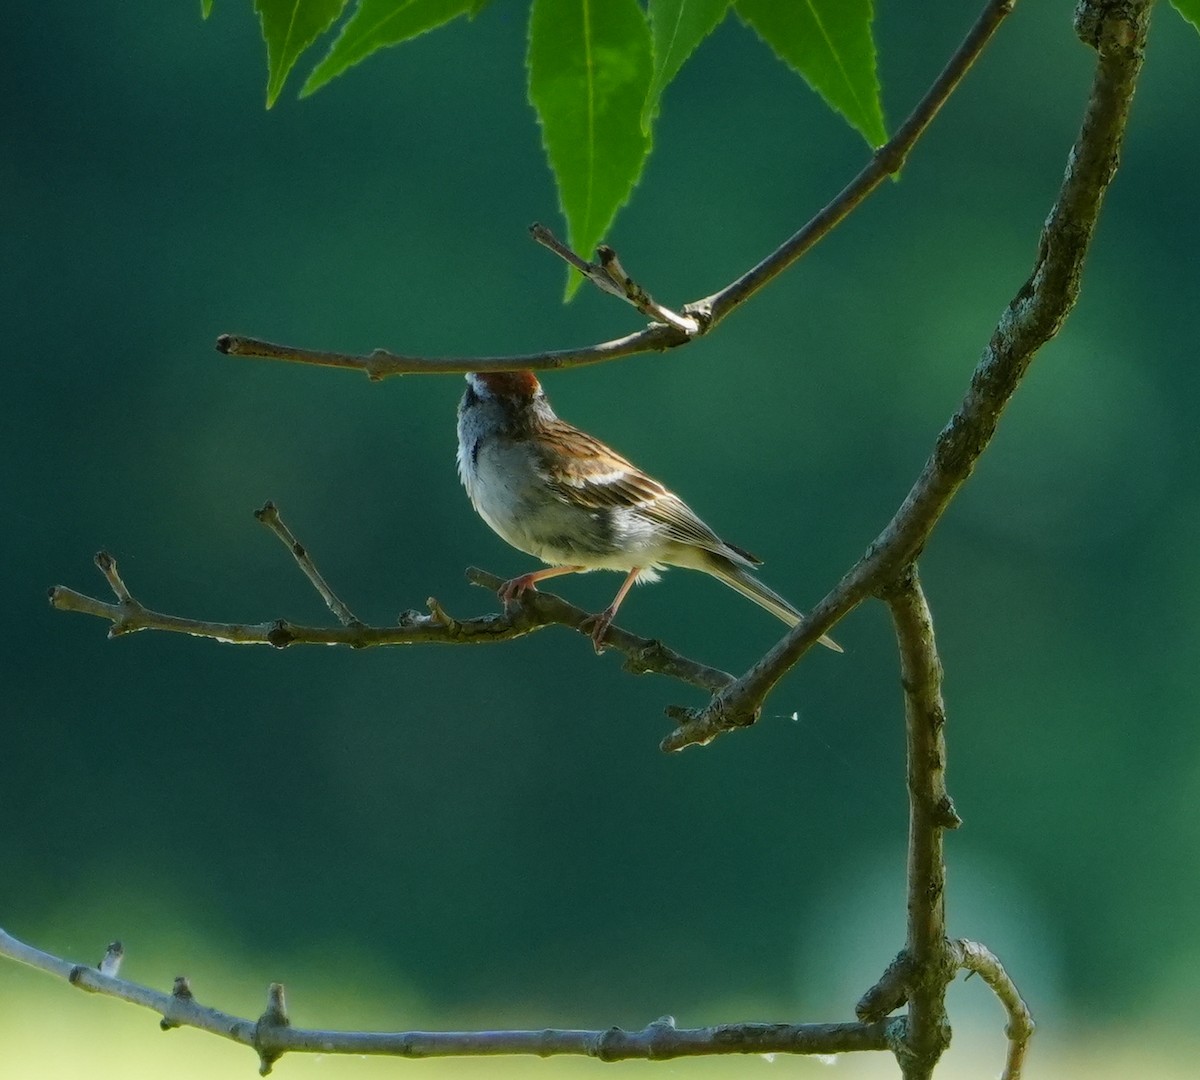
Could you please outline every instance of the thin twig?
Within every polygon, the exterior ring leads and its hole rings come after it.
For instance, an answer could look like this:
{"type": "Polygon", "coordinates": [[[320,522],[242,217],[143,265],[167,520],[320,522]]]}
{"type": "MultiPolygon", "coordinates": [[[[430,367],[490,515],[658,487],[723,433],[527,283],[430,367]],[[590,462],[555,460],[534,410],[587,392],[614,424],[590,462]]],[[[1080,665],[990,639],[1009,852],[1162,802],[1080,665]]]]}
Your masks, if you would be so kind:
{"type": "Polygon", "coordinates": [[[602,245],[597,248],[598,263],[600,270],[619,288],[622,298],[653,320],[666,323],[691,336],[695,336],[703,332],[704,326],[697,316],[678,313],[655,300],[645,289],[630,277],[624,269],[615,251],[607,245],[602,245]]]}
{"type": "Polygon", "coordinates": [[[1114,175],[1143,54],[1151,0],[1130,3],[1095,0],[1082,6],[1087,43],[1097,45],[1099,61],[1079,135],[1068,156],[1060,192],[1041,233],[1032,274],[1007,307],[977,365],[962,403],[939,435],[932,454],[899,509],[856,564],[802,622],[726,690],[701,710],[687,713],[685,721],[663,741],[667,750],[710,741],[722,732],[753,723],[772,688],[822,634],[895,575],[920,552],[936,524],[995,433],[999,419],[1038,350],[1060,330],[1078,295],[1081,274],[1106,189],[1114,175]]]}
{"type": "MultiPolygon", "coordinates": [[[[342,645],[357,648],[434,643],[487,644],[510,640],[550,626],[565,626],[589,637],[583,626],[590,614],[553,594],[531,589],[501,613],[459,620],[450,618],[435,599],[429,600],[430,614],[406,611],[395,626],[370,626],[357,621],[329,627],[302,626],[283,619],[258,623],[212,622],[162,613],[149,609],[133,598],[119,574],[115,558],[103,551],[95,558],[118,598],[116,603],[106,602],[60,585],[49,589],[50,604],[58,610],[82,613],[111,621],[110,637],[147,630],[181,633],[231,644],[262,645],[284,648],[293,645],[342,645]]],[[[626,656],[625,669],[636,674],[658,673],[714,693],[733,682],[732,675],[685,657],[657,641],[638,636],[613,625],[604,639],[606,646],[626,656]]],[[[472,567],[467,572],[468,581],[495,593],[503,579],[472,567]]]]}
{"type": "Polygon", "coordinates": [[[905,1004],[908,999],[908,990],[911,979],[912,960],[905,948],[893,960],[878,980],[861,997],[855,1008],[856,1017],[865,1022],[881,1019],[905,1004]]]}
{"type": "Polygon", "coordinates": [[[622,293],[607,276],[596,272],[599,268],[574,252],[571,248],[559,241],[550,229],[539,222],[534,222],[529,229],[530,235],[537,242],[561,258],[587,278],[602,291],[623,299],[622,293]]]}
{"type": "Polygon", "coordinates": [[[74,963],[29,946],[0,929],[0,954],[64,979],[83,990],[115,997],[161,1014],[163,1028],[194,1027],[253,1048],[258,1053],[264,1075],[284,1052],[371,1054],[410,1058],[527,1054],[540,1056],[583,1055],[607,1062],[632,1059],[659,1060],[690,1056],[741,1054],[833,1054],[887,1049],[889,1022],[812,1024],[738,1023],[691,1029],[676,1028],[673,1017],[664,1017],[639,1030],[557,1030],[437,1031],[370,1032],[302,1029],[289,1025],[282,984],[270,984],[267,1009],[257,1022],[198,1004],[186,979],[177,978],[172,994],[100,973],[98,969],[74,963]]]}
{"type": "Polygon", "coordinates": [[[733,310],[807,252],[871,194],[889,176],[899,171],[913,148],[1014,6],[1017,0],[990,0],[976,23],[907,120],[849,184],[796,233],[753,268],[717,292],[684,306],[680,314],[660,305],[626,275],[611,249],[600,248],[600,262],[594,265],[573,252],[539,224],[531,228],[534,238],[574,266],[598,287],[633,304],[655,322],[632,335],[588,346],[500,357],[418,357],[399,355],[379,348],[366,356],[299,348],[228,333],[217,338],[216,350],[229,355],[281,360],[363,371],[373,380],[401,374],[437,374],[515,370],[544,371],[591,364],[687,344],[710,331],[733,310]]]}
{"type": "Polygon", "coordinates": [[[998,958],[981,943],[959,938],[954,944],[958,964],[970,974],[978,974],[997,996],[1008,1016],[1006,1031],[1009,1043],[1005,1069],[999,1080],[1020,1080],[1029,1041],[1035,1031],[1035,1025],[1028,1007],[998,958]]]}
{"type": "Polygon", "coordinates": [[[299,542],[279,515],[277,508],[271,500],[255,512],[255,518],[273,532],[289,550],[299,567],[312,584],[327,606],[343,626],[362,625],[360,621],[331,589],[317,568],[304,545],[299,542]]]}
{"type": "Polygon", "coordinates": [[[873,158],[839,194],[796,233],[753,268],[716,293],[684,308],[685,312],[703,314],[713,326],[810,250],[871,194],[884,180],[900,171],[915,145],[978,58],[1001,24],[1014,8],[1017,0],[991,0],[928,91],[889,141],[877,150],[873,158]]]}
{"type": "Polygon", "coordinates": [[[101,551],[95,555],[94,562],[108,582],[119,602],[126,604],[134,603],[133,599],[118,572],[115,562],[107,552],[101,551]]]}
{"type": "Polygon", "coordinates": [[[697,317],[682,315],[660,304],[624,270],[615,251],[605,244],[597,248],[598,261],[593,263],[584,259],[560,241],[549,228],[538,222],[529,227],[531,236],[576,269],[601,291],[626,301],[652,320],[671,325],[690,337],[703,331],[697,317]]]}

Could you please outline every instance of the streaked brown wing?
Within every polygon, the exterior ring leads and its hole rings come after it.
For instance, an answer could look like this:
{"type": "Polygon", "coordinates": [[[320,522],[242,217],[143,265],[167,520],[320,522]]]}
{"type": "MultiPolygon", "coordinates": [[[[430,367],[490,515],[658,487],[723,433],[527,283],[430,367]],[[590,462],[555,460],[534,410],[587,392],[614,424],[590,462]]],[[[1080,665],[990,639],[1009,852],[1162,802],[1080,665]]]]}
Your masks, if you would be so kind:
{"type": "Polygon", "coordinates": [[[590,435],[557,418],[545,424],[541,432],[559,453],[552,457],[547,453],[542,454],[541,471],[551,489],[565,502],[591,509],[625,508],[638,510],[647,517],[662,523],[671,539],[727,556],[732,555],[753,565],[761,562],[755,556],[721,540],[686,504],[657,481],[590,435]]]}

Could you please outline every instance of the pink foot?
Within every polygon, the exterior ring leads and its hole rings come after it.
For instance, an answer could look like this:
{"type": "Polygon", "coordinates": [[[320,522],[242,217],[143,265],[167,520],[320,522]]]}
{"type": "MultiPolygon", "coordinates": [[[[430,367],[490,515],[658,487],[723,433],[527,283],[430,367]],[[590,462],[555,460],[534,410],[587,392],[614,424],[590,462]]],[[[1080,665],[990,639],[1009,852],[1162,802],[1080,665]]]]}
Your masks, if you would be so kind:
{"type": "Polygon", "coordinates": [[[536,590],[536,581],[540,579],[536,573],[528,573],[504,582],[499,588],[498,595],[506,607],[514,601],[518,599],[528,590],[536,590]]]}
{"type": "Polygon", "coordinates": [[[601,655],[605,650],[603,640],[616,614],[616,610],[611,607],[602,612],[591,616],[581,624],[580,629],[588,633],[591,638],[596,654],[601,655]]]}

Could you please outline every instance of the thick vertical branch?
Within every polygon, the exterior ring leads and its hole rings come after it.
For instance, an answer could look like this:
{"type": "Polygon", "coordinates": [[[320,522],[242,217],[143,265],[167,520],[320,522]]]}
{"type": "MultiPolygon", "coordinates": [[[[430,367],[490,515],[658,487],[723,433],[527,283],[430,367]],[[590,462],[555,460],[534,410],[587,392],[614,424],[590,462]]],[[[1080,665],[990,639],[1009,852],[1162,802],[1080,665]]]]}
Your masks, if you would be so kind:
{"type": "Polygon", "coordinates": [[[920,1080],[929,1076],[950,1041],[950,1030],[944,1006],[946,990],[958,968],[958,957],[946,938],[943,831],[961,824],[946,788],[945,713],[941,690],[942,670],[935,643],[932,621],[915,565],[910,563],[882,596],[890,608],[899,650],[901,680],[904,694],[907,741],[907,782],[909,798],[908,885],[906,955],[908,1013],[906,1039],[898,1049],[904,1080],[920,1080]]]}
{"type": "Polygon", "coordinates": [[[1032,272],[1003,313],[975,369],[965,396],[936,441],[934,450],[895,515],[835,588],[749,670],[720,692],[702,709],[684,715],[684,722],[663,741],[663,749],[673,750],[709,741],[724,732],[755,723],[766,696],[822,634],[919,556],[939,520],[994,435],[1002,414],[1039,349],[1060,330],[1078,297],[1083,269],[1105,192],[1114,176],[1143,56],[1152,0],[1079,0],[1076,12],[1076,31],[1098,54],[1096,72],[1080,132],[1069,154],[1060,191],[1042,230],[1032,272]]]}

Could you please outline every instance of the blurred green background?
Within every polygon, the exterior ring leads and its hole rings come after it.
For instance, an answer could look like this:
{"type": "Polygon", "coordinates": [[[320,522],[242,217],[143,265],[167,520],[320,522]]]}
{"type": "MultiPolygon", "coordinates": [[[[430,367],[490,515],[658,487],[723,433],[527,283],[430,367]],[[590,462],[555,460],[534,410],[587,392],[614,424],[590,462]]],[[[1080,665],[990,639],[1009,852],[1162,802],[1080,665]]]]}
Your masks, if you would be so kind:
{"type": "MultiPolygon", "coordinates": [[[[94,962],[114,936],[127,944],[125,975],[162,986],[186,972],[201,1000],[257,1016],[269,979],[287,983],[295,1022],[311,1026],[636,1025],[669,1011],[687,1026],[727,1019],[843,1019],[903,941],[905,829],[902,719],[893,643],[883,609],[867,604],[838,629],[848,655],[812,654],[771,699],[761,724],[702,750],[662,756],[663,706],[700,700],[684,686],[626,675],[577,636],[553,630],[499,648],[269,651],[149,633],[109,643],[102,621],[50,611],[44,589],[55,582],[107,596],[91,553],[112,550],[135,596],[156,609],[212,619],[325,621],[320,601],[251,511],[271,497],[353,610],[381,623],[435,595],[455,615],[495,609],[462,575],[471,563],[509,576],[533,567],[474,517],[453,470],[457,377],[387,380],[215,354],[221,331],[349,351],[496,353],[587,343],[637,328],[633,311],[590,290],[563,308],[561,264],[525,237],[531,220],[560,224],[522,74],[527,4],[497,0],[479,17],[376,56],[311,99],[262,110],[266,62],[249,3],[221,2],[206,25],[194,5],[28,5],[10,12],[4,73],[4,385],[0,400],[4,487],[0,552],[8,608],[0,779],[0,926],[53,952],[94,962]]],[[[947,672],[951,788],[966,826],[948,839],[950,932],[985,940],[1008,964],[1042,1023],[1030,1075],[1128,1075],[1127,1048],[1149,1075],[1170,1076],[1194,1036],[1200,945],[1199,603],[1195,334],[1200,43],[1172,9],[1160,4],[1124,157],[1069,326],[1039,358],[974,477],[921,560],[947,672]]],[[[1094,60],[1072,35],[1069,4],[1022,4],[894,183],[712,337],[686,350],[547,377],[558,412],[609,441],[680,492],[720,532],[766,558],[764,580],[803,607],[820,598],[887,520],[922,463],[1004,305],[1025,277],[1086,98],[1094,60]]],[[[668,304],[709,293],[761,256],[836,192],[865,159],[865,147],[747,31],[729,22],[705,44],[668,92],[646,175],[610,238],[632,273],[668,304]]],[[[194,1033],[158,1034],[152,1018],[0,963],[0,1047],[41,1075],[246,1072],[247,1052],[194,1033]]],[[[621,623],[720,667],[740,672],[779,636],[779,624],[716,582],[680,571],[631,597],[621,623]]],[[[897,124],[957,44],[972,14],[945,2],[932,9],[884,3],[876,21],[888,118],[897,124]]],[[[1002,1016],[976,980],[954,989],[956,1042],[946,1075],[999,1072],[1002,1016]]],[[[399,1066],[288,1057],[278,1069],[330,1077],[399,1066]]],[[[586,606],[604,606],[619,577],[565,579],[557,591],[586,606]]],[[[598,1066],[557,1062],[422,1066],[554,1074],[598,1066]]],[[[737,1062],[658,1065],[680,1075],[751,1067],[737,1062]]],[[[838,1075],[891,1075],[895,1065],[875,1055],[838,1075]]],[[[802,1059],[773,1066],[806,1077],[821,1067],[802,1059]]]]}

